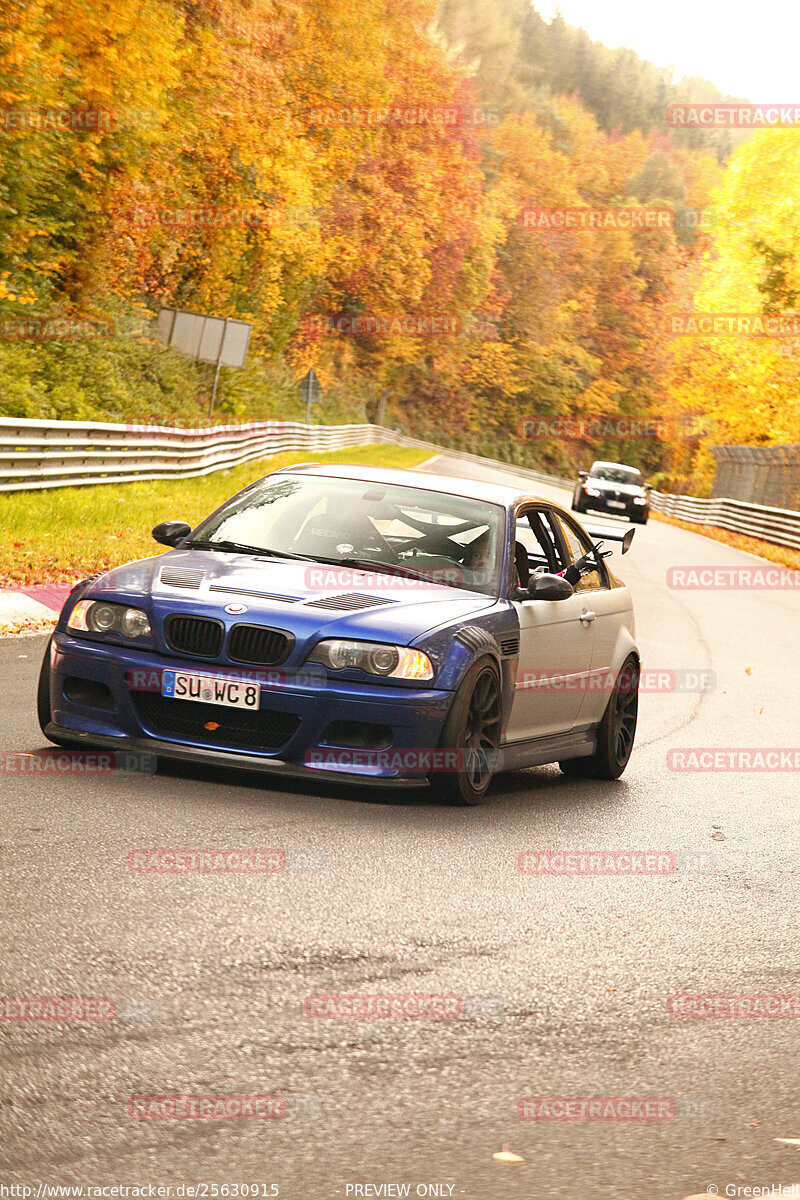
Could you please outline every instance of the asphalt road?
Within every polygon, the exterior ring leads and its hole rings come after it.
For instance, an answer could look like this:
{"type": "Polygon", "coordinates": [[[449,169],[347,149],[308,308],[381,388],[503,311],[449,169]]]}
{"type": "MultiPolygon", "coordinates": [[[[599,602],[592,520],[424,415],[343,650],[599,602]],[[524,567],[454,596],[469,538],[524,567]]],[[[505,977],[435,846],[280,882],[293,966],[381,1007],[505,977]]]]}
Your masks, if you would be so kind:
{"type": "MultiPolygon", "coordinates": [[[[113,997],[119,1017],[89,1023],[0,1021],[3,1053],[1,1184],[263,1184],[294,1200],[404,1194],[379,1185],[409,1185],[409,1194],[486,1198],[673,1200],[716,1187],[789,1186],[800,1181],[800,1148],[775,1140],[800,1138],[797,1019],[684,1019],[668,1015],[667,997],[682,993],[798,993],[797,922],[800,877],[797,773],[689,773],[667,769],[671,747],[798,747],[798,590],[674,590],[664,583],[674,565],[754,565],[757,560],[702,537],[651,520],[617,568],[633,589],[644,666],[715,672],[715,686],[704,692],[644,693],[634,758],[619,783],[571,782],[550,766],[498,778],[486,808],[437,808],[421,793],[373,793],[174,768],[156,775],[4,776],[0,868],[4,952],[0,990],[5,996],[113,997]],[[689,851],[700,855],[666,877],[533,877],[516,870],[519,852],[537,850],[689,851]],[[285,850],[288,869],[278,875],[134,874],[125,865],[130,850],[145,847],[273,847],[285,850]],[[444,993],[464,997],[464,1015],[454,1019],[333,1019],[305,1016],[306,995],[340,993],[444,993]],[[285,1096],[286,1117],[272,1120],[142,1120],[127,1114],[132,1094],[285,1096]],[[658,1097],[673,1102],[668,1120],[520,1121],[517,1102],[524,1097],[658,1097]],[[493,1160],[504,1143],[524,1162],[493,1160]]],[[[5,753],[35,753],[43,748],[33,706],[43,638],[0,643],[5,753]]],[[[486,474],[481,468],[439,459],[428,469],[486,474]]]]}

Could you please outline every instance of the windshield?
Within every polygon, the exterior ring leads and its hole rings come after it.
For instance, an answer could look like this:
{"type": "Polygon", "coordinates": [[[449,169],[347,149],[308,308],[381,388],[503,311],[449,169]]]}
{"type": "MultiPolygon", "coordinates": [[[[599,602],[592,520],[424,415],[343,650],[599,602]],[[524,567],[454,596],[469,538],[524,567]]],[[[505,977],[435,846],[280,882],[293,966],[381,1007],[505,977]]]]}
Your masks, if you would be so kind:
{"type": "Polygon", "coordinates": [[[642,481],[641,473],[637,469],[620,466],[593,466],[589,477],[619,484],[641,485],[642,481]]]}
{"type": "Polygon", "coordinates": [[[393,571],[491,595],[498,594],[502,560],[504,510],[497,505],[417,488],[319,476],[273,475],[231,502],[197,528],[189,545],[221,543],[288,557],[295,555],[322,562],[393,571]]]}

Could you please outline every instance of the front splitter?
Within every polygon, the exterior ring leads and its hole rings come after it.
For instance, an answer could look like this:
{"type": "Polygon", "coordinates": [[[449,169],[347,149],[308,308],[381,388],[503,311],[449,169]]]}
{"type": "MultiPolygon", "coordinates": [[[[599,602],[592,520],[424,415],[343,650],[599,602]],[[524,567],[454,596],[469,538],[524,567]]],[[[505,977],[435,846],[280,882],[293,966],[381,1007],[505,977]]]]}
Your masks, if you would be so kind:
{"type": "Polygon", "coordinates": [[[417,788],[429,786],[425,776],[390,777],[375,775],[367,775],[324,769],[311,768],[277,759],[265,758],[255,755],[187,746],[159,739],[122,737],[93,734],[83,734],[50,721],[44,731],[46,736],[57,744],[78,748],[83,746],[114,751],[148,754],[190,764],[217,767],[303,779],[307,781],[322,780],[332,783],[387,788],[417,788]]]}

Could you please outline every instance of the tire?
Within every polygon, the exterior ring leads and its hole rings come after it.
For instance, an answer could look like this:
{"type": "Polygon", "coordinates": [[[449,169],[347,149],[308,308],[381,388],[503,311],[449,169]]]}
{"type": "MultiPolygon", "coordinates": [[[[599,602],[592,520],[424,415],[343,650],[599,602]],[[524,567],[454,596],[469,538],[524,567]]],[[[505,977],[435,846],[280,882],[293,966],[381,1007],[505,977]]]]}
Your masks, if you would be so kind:
{"type": "Polygon", "coordinates": [[[640,517],[635,519],[635,523],[643,525],[647,524],[649,514],[646,512],[640,517]]]}
{"type": "Polygon", "coordinates": [[[52,713],[50,691],[51,674],[50,667],[50,653],[52,640],[52,634],[46,647],[40,671],[37,692],[37,714],[40,727],[42,732],[49,741],[64,748],[75,749],[85,748],[85,744],[82,740],[58,737],[48,734],[45,729],[52,719],[52,713]]]}
{"type": "Polygon", "coordinates": [[[586,507],[584,502],[583,504],[579,497],[577,500],[573,498],[572,510],[583,515],[586,511],[586,507]]]}
{"type": "Polygon", "coordinates": [[[621,776],[629,760],[634,744],[638,710],[639,664],[634,656],[628,656],[616,679],[613,690],[597,732],[597,748],[591,756],[571,759],[558,762],[562,773],[569,777],[614,780],[621,776]]]}
{"type": "Polygon", "coordinates": [[[461,751],[465,759],[456,770],[428,775],[435,796],[446,803],[473,806],[483,804],[496,767],[502,723],[502,702],[500,676],[492,659],[483,658],[468,670],[456,693],[439,742],[439,749],[461,751]]]}
{"type": "Polygon", "coordinates": [[[52,634],[47,643],[40,671],[37,692],[37,714],[40,727],[42,731],[46,736],[46,726],[52,721],[52,715],[50,693],[50,655],[52,640],[52,634]]]}

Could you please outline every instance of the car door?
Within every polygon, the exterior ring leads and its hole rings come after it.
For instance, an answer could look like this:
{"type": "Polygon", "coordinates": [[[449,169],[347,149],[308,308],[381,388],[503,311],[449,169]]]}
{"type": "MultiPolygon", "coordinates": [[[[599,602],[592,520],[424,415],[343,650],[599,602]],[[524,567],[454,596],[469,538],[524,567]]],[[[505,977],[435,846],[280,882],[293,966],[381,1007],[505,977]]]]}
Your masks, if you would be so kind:
{"type": "MultiPolygon", "coordinates": [[[[587,606],[585,596],[577,593],[568,599],[555,601],[521,599],[512,601],[518,617],[520,629],[520,652],[514,696],[506,737],[509,742],[561,733],[571,730],[579,720],[586,692],[585,679],[591,667],[594,637],[592,621],[580,619],[587,606]]],[[[526,547],[531,571],[541,567],[556,573],[568,566],[563,536],[551,510],[545,505],[526,505],[517,514],[516,539],[526,547]]]]}
{"type": "MultiPolygon", "coordinates": [[[[621,597],[619,588],[612,588],[608,569],[601,559],[597,569],[582,576],[575,586],[576,596],[581,597],[582,611],[590,621],[594,631],[590,677],[585,688],[585,702],[580,712],[581,724],[596,724],[601,720],[609,698],[614,679],[613,659],[621,617],[621,597]]],[[[580,557],[592,548],[592,541],[574,520],[565,513],[554,513],[553,518],[565,541],[570,562],[580,557]]]]}

